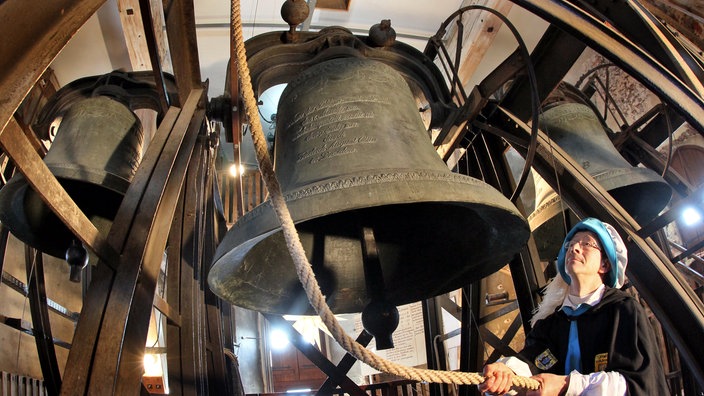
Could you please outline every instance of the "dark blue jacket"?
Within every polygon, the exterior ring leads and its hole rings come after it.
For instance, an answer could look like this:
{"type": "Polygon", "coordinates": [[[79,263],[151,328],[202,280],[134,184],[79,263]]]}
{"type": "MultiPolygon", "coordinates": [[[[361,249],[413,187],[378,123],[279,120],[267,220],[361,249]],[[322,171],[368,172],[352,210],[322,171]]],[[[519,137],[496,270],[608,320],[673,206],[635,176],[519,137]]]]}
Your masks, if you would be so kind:
{"type": "MultiPolygon", "coordinates": [[[[642,306],[630,295],[620,290],[607,287],[600,302],[573,320],[577,320],[581,357],[582,375],[600,371],[617,371],[625,377],[629,395],[666,395],[670,393],[666,382],[658,346],[652,327],[642,306]]],[[[564,363],[567,350],[570,320],[561,310],[536,323],[532,331],[527,335],[524,349],[517,356],[530,365],[533,374],[544,372],[564,375],[564,363]]]]}

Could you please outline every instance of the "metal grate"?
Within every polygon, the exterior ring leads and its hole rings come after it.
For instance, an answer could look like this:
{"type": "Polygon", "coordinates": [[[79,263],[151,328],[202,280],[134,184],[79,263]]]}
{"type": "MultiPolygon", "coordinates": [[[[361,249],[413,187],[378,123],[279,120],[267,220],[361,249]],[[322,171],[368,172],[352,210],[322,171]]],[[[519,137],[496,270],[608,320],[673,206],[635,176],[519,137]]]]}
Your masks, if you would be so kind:
{"type": "Polygon", "coordinates": [[[0,372],[0,396],[43,396],[48,394],[43,380],[6,372],[0,372]]]}

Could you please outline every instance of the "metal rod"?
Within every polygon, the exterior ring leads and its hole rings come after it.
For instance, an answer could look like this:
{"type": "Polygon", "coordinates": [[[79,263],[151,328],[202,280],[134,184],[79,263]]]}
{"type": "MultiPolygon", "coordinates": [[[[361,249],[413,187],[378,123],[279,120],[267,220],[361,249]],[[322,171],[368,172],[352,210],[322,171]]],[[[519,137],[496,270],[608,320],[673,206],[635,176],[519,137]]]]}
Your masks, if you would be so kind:
{"type": "Polygon", "coordinates": [[[44,276],[42,253],[25,244],[25,261],[28,284],[28,293],[35,340],[36,345],[45,385],[49,394],[54,395],[58,394],[62,384],[61,377],[53,341],[51,326],[47,304],[44,276]]]}
{"type": "MultiPolygon", "coordinates": [[[[346,353],[344,357],[340,361],[337,366],[337,370],[342,373],[348,373],[351,368],[357,360],[356,358],[349,353],[346,353]]],[[[332,377],[329,377],[318,390],[316,394],[321,396],[330,395],[336,387],[338,385],[342,385],[335,381],[332,377]]],[[[364,330],[362,330],[356,339],[356,342],[365,347],[370,343],[373,337],[369,333],[364,330]]]]}
{"type": "MultiPolygon", "coordinates": [[[[28,287],[24,283],[7,272],[3,271],[2,274],[2,282],[14,290],[26,297],[28,296],[28,287]]],[[[71,311],[51,299],[47,298],[47,304],[50,310],[74,322],[78,321],[79,313],[71,311]]]]}

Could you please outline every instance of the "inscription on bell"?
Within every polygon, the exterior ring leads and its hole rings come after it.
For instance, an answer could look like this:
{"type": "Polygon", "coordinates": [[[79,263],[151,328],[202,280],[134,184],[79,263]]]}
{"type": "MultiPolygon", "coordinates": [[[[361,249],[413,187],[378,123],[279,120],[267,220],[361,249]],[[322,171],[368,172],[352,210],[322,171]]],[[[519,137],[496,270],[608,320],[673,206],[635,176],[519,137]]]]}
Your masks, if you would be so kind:
{"type": "Polygon", "coordinates": [[[563,105],[552,109],[553,113],[553,118],[551,119],[553,127],[569,128],[578,122],[591,122],[594,118],[594,116],[590,109],[585,106],[569,104],[567,105],[563,105]]]}
{"type": "Polygon", "coordinates": [[[314,105],[304,109],[300,112],[296,113],[291,122],[287,124],[287,130],[291,133],[292,141],[304,140],[306,149],[297,154],[296,161],[313,164],[339,156],[352,154],[358,151],[360,145],[373,144],[378,140],[368,132],[374,132],[359,126],[366,120],[373,120],[375,116],[374,108],[384,103],[379,97],[370,96],[366,98],[344,99],[330,99],[319,101],[314,105]]]}

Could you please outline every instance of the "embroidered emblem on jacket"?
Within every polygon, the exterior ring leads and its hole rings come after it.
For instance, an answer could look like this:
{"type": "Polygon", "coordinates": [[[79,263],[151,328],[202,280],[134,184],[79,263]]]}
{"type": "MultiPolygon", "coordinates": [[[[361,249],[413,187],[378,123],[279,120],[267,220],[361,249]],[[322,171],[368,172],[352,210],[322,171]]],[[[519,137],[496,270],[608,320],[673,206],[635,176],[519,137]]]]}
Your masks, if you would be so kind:
{"type": "Polygon", "coordinates": [[[534,362],[537,367],[542,370],[548,370],[558,362],[556,358],[549,349],[547,349],[544,351],[535,358],[534,362]]]}
{"type": "Polygon", "coordinates": [[[605,371],[606,367],[608,363],[608,353],[600,353],[602,354],[597,354],[595,357],[594,364],[595,366],[594,371],[596,372],[601,371],[605,371]]]}

